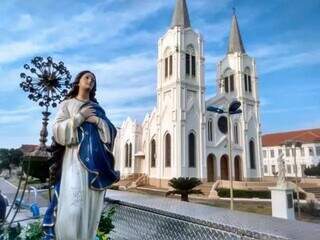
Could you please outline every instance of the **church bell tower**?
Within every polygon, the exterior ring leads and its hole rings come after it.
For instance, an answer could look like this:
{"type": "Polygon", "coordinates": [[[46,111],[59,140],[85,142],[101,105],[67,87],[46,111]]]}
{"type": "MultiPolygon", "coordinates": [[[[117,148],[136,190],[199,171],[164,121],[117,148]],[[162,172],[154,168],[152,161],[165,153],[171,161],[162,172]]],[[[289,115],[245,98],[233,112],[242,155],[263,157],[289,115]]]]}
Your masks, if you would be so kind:
{"type": "Polygon", "coordinates": [[[260,162],[261,164],[261,138],[259,106],[258,78],[256,68],[256,61],[246,53],[240,31],[236,14],[234,13],[232,17],[232,21],[227,53],[224,59],[219,62],[217,70],[217,77],[218,95],[223,96],[230,102],[234,99],[238,99],[241,103],[242,114],[237,115],[233,120],[233,129],[232,127],[233,143],[236,145],[243,146],[242,159],[242,163],[243,175],[250,179],[258,178],[262,176],[260,162]],[[235,134],[234,129],[237,129],[238,134],[235,134]]]}
{"type": "Polygon", "coordinates": [[[157,86],[157,120],[159,147],[160,178],[171,179],[172,177],[191,176],[202,178],[204,170],[202,164],[201,159],[205,158],[204,154],[205,152],[205,92],[204,71],[203,40],[201,35],[192,29],[187,6],[186,0],[176,0],[176,4],[172,19],[171,25],[165,35],[159,39],[158,43],[157,86]]]}

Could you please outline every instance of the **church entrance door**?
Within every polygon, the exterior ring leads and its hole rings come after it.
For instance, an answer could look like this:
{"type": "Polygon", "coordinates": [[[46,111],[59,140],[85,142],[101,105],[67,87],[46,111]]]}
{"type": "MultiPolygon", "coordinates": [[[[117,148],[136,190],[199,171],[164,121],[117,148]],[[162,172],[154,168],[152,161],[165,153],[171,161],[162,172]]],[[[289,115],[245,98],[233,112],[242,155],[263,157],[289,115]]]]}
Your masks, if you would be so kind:
{"type": "Polygon", "coordinates": [[[215,180],[215,163],[216,159],[214,155],[213,154],[209,154],[207,158],[207,181],[210,182],[214,182],[215,180]]]}
{"type": "Polygon", "coordinates": [[[223,155],[221,158],[221,179],[224,180],[228,180],[229,178],[228,163],[228,157],[227,155],[223,155]]]}
{"type": "Polygon", "coordinates": [[[241,181],[242,177],[241,176],[241,160],[240,156],[236,156],[234,160],[234,171],[235,181],[241,181]]]}

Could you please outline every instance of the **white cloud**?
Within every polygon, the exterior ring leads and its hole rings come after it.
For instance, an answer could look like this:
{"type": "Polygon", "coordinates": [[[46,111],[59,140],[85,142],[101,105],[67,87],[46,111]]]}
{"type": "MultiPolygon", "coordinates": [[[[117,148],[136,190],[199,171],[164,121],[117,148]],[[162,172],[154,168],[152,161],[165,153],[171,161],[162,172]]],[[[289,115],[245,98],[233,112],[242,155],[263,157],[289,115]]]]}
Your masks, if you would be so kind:
{"type": "MultiPolygon", "coordinates": [[[[50,53],[65,50],[69,48],[74,48],[78,46],[83,46],[87,44],[98,44],[106,43],[112,46],[112,41],[115,36],[122,37],[125,42],[126,38],[132,41],[124,31],[133,27],[136,22],[140,22],[160,9],[168,5],[168,3],[162,1],[156,2],[152,1],[146,2],[137,1],[137,4],[131,4],[129,8],[114,10],[110,10],[102,4],[97,4],[89,7],[84,11],[73,15],[67,20],[60,16],[52,20],[48,19],[45,21],[38,19],[42,24],[36,29],[28,34],[24,34],[21,40],[12,41],[13,39],[0,43],[0,63],[9,63],[14,62],[24,57],[31,56],[37,54],[50,53]]],[[[138,41],[138,35],[134,36],[138,41]]],[[[26,16],[21,18],[27,18],[26,16]]]]}
{"type": "Polygon", "coordinates": [[[8,110],[0,109],[0,124],[10,125],[14,125],[14,124],[26,122],[28,120],[32,119],[32,113],[39,111],[39,108],[32,107],[30,108],[19,108],[15,110],[8,110]]]}
{"type": "Polygon", "coordinates": [[[156,96],[156,92],[153,86],[154,85],[145,85],[147,86],[135,87],[123,87],[125,88],[117,87],[103,88],[99,90],[98,91],[97,95],[98,99],[101,104],[116,105],[117,105],[130,102],[131,103],[136,102],[136,105],[144,105],[144,103],[143,102],[139,102],[147,97],[151,97],[156,96]]]}
{"type": "Polygon", "coordinates": [[[153,110],[154,106],[155,105],[148,105],[144,104],[143,106],[137,106],[127,107],[123,106],[114,108],[106,109],[106,113],[109,118],[113,120],[114,125],[120,127],[124,120],[128,117],[132,119],[136,119],[141,122],[142,122],[147,113],[149,113],[153,110]]]}
{"type": "Polygon", "coordinates": [[[316,65],[320,64],[320,51],[306,51],[304,52],[303,52],[288,54],[284,56],[278,56],[274,58],[271,58],[263,59],[260,64],[261,64],[261,74],[264,74],[273,72],[284,69],[296,68],[300,68],[307,65],[309,66],[316,65]]]}
{"type": "MultiPolygon", "coordinates": [[[[95,72],[98,78],[103,79],[107,78],[107,82],[101,81],[101,85],[115,85],[122,86],[131,82],[135,83],[140,79],[138,78],[145,79],[143,74],[153,72],[156,78],[156,58],[150,54],[146,53],[138,53],[131,55],[123,56],[113,59],[108,62],[100,62],[86,63],[88,62],[80,63],[75,63],[71,69],[79,71],[88,68],[95,72]]],[[[141,81],[141,83],[145,83],[145,81],[141,81]]]]}
{"type": "Polygon", "coordinates": [[[3,116],[0,116],[0,124],[10,125],[24,122],[31,119],[31,117],[27,115],[19,115],[21,114],[17,115],[3,116]]]}
{"type": "Polygon", "coordinates": [[[149,53],[139,53],[125,56],[120,56],[107,62],[88,62],[85,58],[67,61],[68,62],[67,67],[72,70],[74,74],[81,71],[81,70],[88,69],[95,73],[97,78],[98,94],[107,96],[111,99],[117,100],[125,99],[127,95],[131,98],[134,96],[138,98],[143,97],[150,96],[150,90],[155,89],[157,79],[156,68],[156,57],[149,53]]]}
{"type": "MultiPolygon", "coordinates": [[[[85,69],[91,70],[96,74],[98,82],[98,99],[105,108],[113,121],[118,125],[129,116],[141,121],[147,112],[153,109],[156,96],[156,88],[157,74],[156,69],[157,59],[156,54],[157,40],[167,29],[151,24],[159,22],[154,18],[159,16],[158,11],[167,8],[173,11],[174,1],[134,0],[105,0],[87,4],[82,2],[69,9],[65,8],[61,11],[51,12],[50,17],[44,15],[47,11],[40,11],[42,6],[52,5],[53,1],[43,1],[32,8],[38,10],[32,13],[24,13],[19,9],[15,10],[10,21],[5,19],[0,28],[12,26],[8,34],[4,34],[0,40],[1,92],[19,89],[18,85],[20,81],[19,74],[23,70],[21,62],[38,54],[43,55],[53,55],[54,59],[64,61],[73,74],[85,69]],[[125,3],[125,8],[121,7],[125,3]],[[21,64],[20,68],[16,66],[21,64]]],[[[192,26],[198,26],[210,51],[206,50],[206,76],[207,94],[206,98],[214,96],[213,90],[216,84],[216,63],[223,58],[226,50],[219,47],[225,45],[230,30],[231,18],[231,8],[228,15],[222,18],[220,13],[230,6],[231,0],[197,0],[188,2],[192,26]]],[[[269,44],[250,46],[250,56],[258,58],[257,63],[262,74],[309,65],[319,64],[320,52],[307,49],[297,43],[287,41],[283,43],[276,42],[269,44]]],[[[0,110],[0,122],[2,126],[20,124],[36,116],[40,123],[32,129],[33,138],[23,139],[24,143],[37,138],[41,125],[41,113],[36,115],[30,110],[19,109],[15,111],[9,111],[0,110]]],[[[241,30],[247,25],[251,28],[258,16],[265,10],[257,9],[253,12],[251,7],[246,10],[242,9],[243,17],[238,17],[241,30]]],[[[296,109],[266,109],[265,114],[285,113],[296,109]]],[[[268,108],[272,104],[272,100],[261,98],[261,107],[268,108]]],[[[299,94],[299,89],[292,89],[291,93],[299,94]]],[[[74,2],[66,0],[68,6],[74,2]]],[[[314,95],[316,90],[310,90],[314,95]]],[[[17,136],[17,141],[23,140],[17,136]]],[[[167,19],[168,25],[171,19],[167,19]]],[[[315,110],[311,108],[307,111],[315,110]]]]}
{"type": "MultiPolygon", "coordinates": [[[[88,69],[95,73],[97,80],[97,98],[100,104],[110,113],[110,117],[117,125],[121,125],[121,121],[125,120],[129,116],[141,122],[147,111],[155,107],[150,105],[146,106],[146,99],[151,102],[156,99],[156,93],[157,73],[156,71],[157,57],[150,53],[137,53],[131,55],[121,56],[106,62],[93,62],[85,58],[78,57],[76,58],[65,59],[67,63],[67,67],[73,70],[72,73],[74,75],[84,69],[88,69]]],[[[55,59],[59,59],[59,56],[54,56],[55,59]]]]}
{"type": "Polygon", "coordinates": [[[300,112],[301,114],[301,111],[310,111],[319,110],[320,107],[316,105],[314,106],[297,107],[293,108],[276,108],[264,110],[262,111],[264,115],[265,114],[276,114],[292,112],[300,112]]]}
{"type": "Polygon", "coordinates": [[[277,43],[265,45],[256,45],[252,47],[253,51],[250,51],[249,55],[257,58],[257,62],[259,69],[259,74],[265,74],[274,72],[285,69],[296,68],[300,68],[306,66],[310,66],[320,64],[320,52],[318,49],[314,49],[304,48],[298,47],[298,43],[294,42],[286,42],[285,44],[281,43],[277,43]]]}
{"type": "Polygon", "coordinates": [[[11,116],[13,115],[17,115],[21,114],[22,115],[34,112],[40,109],[36,107],[28,107],[30,108],[24,107],[18,107],[14,110],[0,109],[0,115],[7,115],[11,116]]]}
{"type": "Polygon", "coordinates": [[[211,43],[223,43],[225,42],[230,30],[230,19],[226,19],[222,21],[217,23],[211,24],[203,24],[205,25],[201,28],[201,32],[202,32],[206,42],[211,43]]]}
{"type": "Polygon", "coordinates": [[[265,45],[267,44],[254,45],[250,47],[249,55],[256,57],[254,58],[264,58],[273,57],[290,53],[291,51],[295,49],[295,44],[291,43],[281,44],[283,43],[273,43],[275,44],[271,44],[265,45]]]}
{"type": "Polygon", "coordinates": [[[32,55],[37,54],[45,50],[46,48],[44,45],[38,44],[36,40],[27,41],[29,40],[25,41],[19,41],[2,44],[0,46],[0,63],[6,63],[13,62],[23,57],[30,56],[34,56],[32,55]]]}
{"type": "Polygon", "coordinates": [[[21,14],[18,18],[16,23],[11,30],[12,31],[21,31],[30,29],[33,25],[33,23],[34,23],[31,15],[29,14],[21,14]]]}
{"type": "MultiPolygon", "coordinates": [[[[15,90],[19,88],[19,82],[21,81],[20,77],[20,73],[24,70],[22,68],[20,69],[13,68],[15,69],[6,70],[8,71],[2,70],[0,68],[0,74],[5,77],[2,77],[0,80],[1,84],[0,93],[2,92],[6,92],[15,90]]],[[[1,52],[0,54],[1,56],[1,52]]]]}

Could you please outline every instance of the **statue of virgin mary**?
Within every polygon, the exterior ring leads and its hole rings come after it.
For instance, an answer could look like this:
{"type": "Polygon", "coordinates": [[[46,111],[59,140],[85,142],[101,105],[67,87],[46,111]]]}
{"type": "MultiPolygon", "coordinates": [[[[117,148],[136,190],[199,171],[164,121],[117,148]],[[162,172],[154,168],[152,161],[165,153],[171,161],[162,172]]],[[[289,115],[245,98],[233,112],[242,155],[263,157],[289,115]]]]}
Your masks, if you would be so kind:
{"type": "Polygon", "coordinates": [[[71,90],[64,101],[60,105],[53,126],[53,138],[57,144],[64,147],[62,156],[61,173],[55,184],[55,191],[53,199],[48,208],[44,217],[43,224],[45,235],[45,239],[70,240],[94,240],[103,208],[104,197],[106,188],[115,182],[119,180],[120,172],[114,170],[114,158],[112,152],[117,130],[106,116],[105,112],[98,103],[95,97],[96,87],[96,79],[94,74],[89,71],[82,71],[76,77],[71,90]]]}

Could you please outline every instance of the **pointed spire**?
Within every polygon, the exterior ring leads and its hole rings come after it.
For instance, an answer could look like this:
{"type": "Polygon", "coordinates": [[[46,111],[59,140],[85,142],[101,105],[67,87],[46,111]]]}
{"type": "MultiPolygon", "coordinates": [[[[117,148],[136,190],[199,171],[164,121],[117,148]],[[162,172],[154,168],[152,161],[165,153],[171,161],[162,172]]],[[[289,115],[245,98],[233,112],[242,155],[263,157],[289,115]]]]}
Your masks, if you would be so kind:
{"type": "Polygon", "coordinates": [[[174,13],[172,18],[172,22],[170,27],[173,28],[176,26],[179,26],[185,28],[191,27],[188,11],[186,0],[176,0],[176,5],[174,13]]]}
{"type": "Polygon", "coordinates": [[[233,53],[237,52],[241,53],[245,53],[245,51],[242,40],[238,24],[237,18],[235,13],[235,9],[233,9],[233,13],[231,29],[229,39],[228,53],[233,53]]]}

